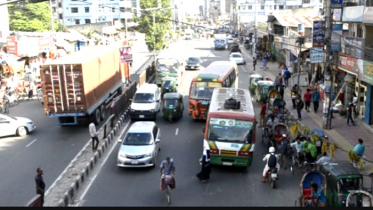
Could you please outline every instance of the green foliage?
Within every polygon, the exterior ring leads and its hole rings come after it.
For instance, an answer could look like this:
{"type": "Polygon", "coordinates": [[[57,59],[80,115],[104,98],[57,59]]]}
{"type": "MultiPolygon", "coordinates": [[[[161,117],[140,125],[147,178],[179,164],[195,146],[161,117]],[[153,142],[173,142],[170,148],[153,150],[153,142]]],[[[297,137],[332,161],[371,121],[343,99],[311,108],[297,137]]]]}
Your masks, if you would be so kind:
{"type": "Polygon", "coordinates": [[[57,33],[58,32],[67,32],[67,28],[65,27],[66,26],[57,21],[55,21],[54,26],[54,27],[57,33]]]}
{"type": "MultiPolygon", "coordinates": [[[[138,18],[134,16],[133,20],[139,24],[138,28],[141,33],[145,33],[145,40],[148,47],[149,51],[154,51],[152,50],[158,51],[162,49],[166,46],[165,37],[167,33],[169,33],[170,29],[171,29],[170,25],[172,17],[172,10],[168,9],[169,10],[163,10],[145,11],[141,12],[141,16],[138,18]],[[155,14],[155,22],[153,25],[153,14],[155,14]]],[[[141,9],[156,8],[158,5],[156,0],[140,0],[140,5],[141,9]]],[[[171,5],[170,0],[161,0],[162,8],[169,8],[171,5]]]]}
{"type": "Polygon", "coordinates": [[[51,19],[49,3],[47,2],[36,3],[32,3],[18,2],[20,3],[8,4],[9,18],[10,30],[15,31],[20,31],[41,32],[51,30],[51,19]]]}

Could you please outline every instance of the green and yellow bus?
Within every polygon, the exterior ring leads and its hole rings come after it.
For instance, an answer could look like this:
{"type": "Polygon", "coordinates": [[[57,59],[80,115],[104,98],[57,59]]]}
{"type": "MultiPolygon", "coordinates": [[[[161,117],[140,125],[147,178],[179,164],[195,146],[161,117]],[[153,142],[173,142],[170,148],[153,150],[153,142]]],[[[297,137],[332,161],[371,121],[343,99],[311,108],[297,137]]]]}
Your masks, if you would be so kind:
{"type": "Polygon", "coordinates": [[[251,166],[252,162],[255,145],[255,135],[256,121],[253,104],[249,90],[244,89],[226,88],[215,88],[212,95],[210,107],[204,130],[204,148],[209,149],[210,151],[210,164],[243,167],[247,167],[251,166]]]}
{"type": "Polygon", "coordinates": [[[207,118],[207,114],[210,101],[214,88],[227,87],[238,87],[238,69],[236,64],[230,61],[216,61],[211,63],[208,67],[200,71],[198,75],[193,79],[190,86],[189,97],[189,102],[188,111],[190,116],[194,119],[199,119],[204,120],[207,118]]]}

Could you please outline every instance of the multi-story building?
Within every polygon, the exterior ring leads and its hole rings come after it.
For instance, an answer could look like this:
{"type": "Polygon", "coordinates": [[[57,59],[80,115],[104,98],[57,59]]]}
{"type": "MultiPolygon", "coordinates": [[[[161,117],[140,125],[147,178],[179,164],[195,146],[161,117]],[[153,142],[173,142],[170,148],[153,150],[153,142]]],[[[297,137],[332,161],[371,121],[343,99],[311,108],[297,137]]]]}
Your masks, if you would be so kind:
{"type": "Polygon", "coordinates": [[[106,22],[110,21],[114,23],[114,22],[119,21],[124,24],[126,18],[129,23],[133,17],[130,8],[134,8],[134,14],[138,16],[140,15],[140,7],[139,0],[87,0],[83,2],[75,0],[52,0],[51,3],[54,13],[54,19],[57,20],[66,26],[85,24],[106,22]]]}
{"type": "MultiPolygon", "coordinates": [[[[358,96],[358,107],[359,115],[364,121],[367,126],[372,126],[373,122],[373,37],[373,0],[368,0],[366,1],[350,1],[343,3],[342,7],[334,8],[334,14],[339,14],[339,16],[334,15],[333,18],[334,19],[333,28],[337,28],[336,26],[341,25],[342,33],[340,33],[340,49],[335,50],[338,54],[338,59],[337,68],[333,68],[338,71],[341,71],[345,74],[335,73],[334,84],[337,84],[336,88],[336,92],[345,86],[342,90],[344,94],[345,105],[352,102],[354,96],[358,96]],[[342,29],[344,25],[347,30],[342,29]]],[[[338,5],[333,5],[333,7],[338,7],[338,5]]]]}

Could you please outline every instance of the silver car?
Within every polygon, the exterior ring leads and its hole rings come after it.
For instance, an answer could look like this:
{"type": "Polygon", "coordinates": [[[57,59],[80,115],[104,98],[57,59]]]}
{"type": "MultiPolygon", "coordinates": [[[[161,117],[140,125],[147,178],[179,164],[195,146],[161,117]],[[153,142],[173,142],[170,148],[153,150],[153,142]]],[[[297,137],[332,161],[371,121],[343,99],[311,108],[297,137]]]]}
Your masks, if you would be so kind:
{"type": "Polygon", "coordinates": [[[29,118],[17,117],[13,117],[1,114],[0,115],[0,137],[13,135],[24,136],[33,131],[36,127],[32,120],[28,119],[29,118]]]}
{"type": "Polygon", "coordinates": [[[156,166],[157,158],[159,152],[161,148],[161,134],[160,130],[157,125],[153,122],[149,121],[137,121],[130,127],[127,133],[124,138],[119,140],[121,143],[117,158],[117,167],[147,167],[151,166],[154,167],[156,166]]]}
{"type": "Polygon", "coordinates": [[[241,64],[245,65],[246,63],[241,53],[235,52],[234,52],[230,54],[229,57],[230,61],[232,61],[236,63],[237,65],[241,64]]]}

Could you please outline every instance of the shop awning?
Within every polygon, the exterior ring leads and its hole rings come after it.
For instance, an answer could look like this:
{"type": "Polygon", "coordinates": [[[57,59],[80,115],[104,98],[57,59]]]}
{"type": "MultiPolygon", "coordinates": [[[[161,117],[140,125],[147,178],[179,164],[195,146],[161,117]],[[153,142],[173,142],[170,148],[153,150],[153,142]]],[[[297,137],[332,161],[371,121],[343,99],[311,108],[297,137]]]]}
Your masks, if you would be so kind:
{"type": "Polygon", "coordinates": [[[288,27],[298,27],[298,24],[303,24],[305,28],[312,28],[313,26],[313,21],[319,21],[323,20],[323,17],[321,16],[311,16],[293,15],[272,15],[268,17],[268,22],[274,22],[276,19],[280,24],[281,26],[288,27]]]}

